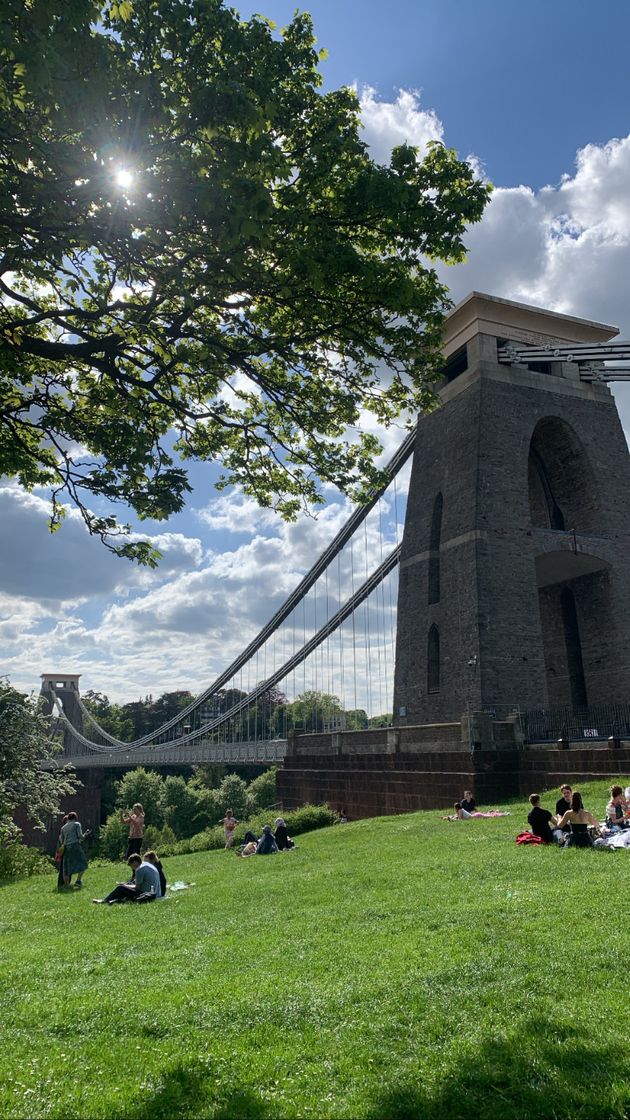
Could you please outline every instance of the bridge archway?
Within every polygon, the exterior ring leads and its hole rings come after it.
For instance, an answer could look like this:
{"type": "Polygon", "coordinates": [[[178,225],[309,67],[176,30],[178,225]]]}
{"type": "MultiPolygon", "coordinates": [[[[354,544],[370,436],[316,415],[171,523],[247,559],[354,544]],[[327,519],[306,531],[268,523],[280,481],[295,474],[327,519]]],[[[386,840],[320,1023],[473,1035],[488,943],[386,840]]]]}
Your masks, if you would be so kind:
{"type": "Polygon", "coordinates": [[[599,487],[586,450],[573,428],[565,421],[556,416],[548,416],[538,421],[531,437],[528,462],[528,483],[531,524],[536,527],[561,531],[576,530],[583,532],[595,532],[598,528],[600,502],[599,487]]]}

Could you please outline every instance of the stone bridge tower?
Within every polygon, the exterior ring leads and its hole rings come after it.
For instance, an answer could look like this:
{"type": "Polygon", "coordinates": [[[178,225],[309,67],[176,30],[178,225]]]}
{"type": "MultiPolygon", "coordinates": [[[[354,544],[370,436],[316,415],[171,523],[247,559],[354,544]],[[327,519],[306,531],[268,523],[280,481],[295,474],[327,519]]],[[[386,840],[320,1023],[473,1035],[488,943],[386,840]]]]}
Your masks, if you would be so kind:
{"type": "MultiPolygon", "coordinates": [[[[79,684],[80,674],[70,674],[66,673],[56,674],[46,673],[41,675],[42,682],[41,689],[41,695],[44,700],[44,711],[46,715],[52,714],[55,695],[61,702],[64,712],[71,724],[81,732],[83,728],[83,717],[79,702],[79,684]]],[[[64,754],[73,755],[80,753],[86,753],[86,748],[78,749],[67,728],[64,728],[64,754]]]]}
{"type": "Polygon", "coordinates": [[[507,342],[538,347],[608,342],[617,332],[616,328],[472,292],[448,315],[445,341],[445,377],[440,408],[419,420],[400,566],[394,720],[397,725],[442,722],[460,718],[467,710],[488,710],[503,718],[510,710],[568,706],[578,708],[630,698],[630,473],[628,451],[613,397],[606,385],[582,383],[576,363],[554,360],[516,365],[500,364],[497,350],[507,342]]]}

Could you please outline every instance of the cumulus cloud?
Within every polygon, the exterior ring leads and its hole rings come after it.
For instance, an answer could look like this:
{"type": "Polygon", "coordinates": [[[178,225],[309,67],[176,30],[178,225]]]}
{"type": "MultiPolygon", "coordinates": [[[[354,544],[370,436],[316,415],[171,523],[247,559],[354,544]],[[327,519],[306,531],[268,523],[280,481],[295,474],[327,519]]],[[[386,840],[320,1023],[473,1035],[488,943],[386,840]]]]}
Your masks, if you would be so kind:
{"type": "Polygon", "coordinates": [[[421,157],[429,140],[443,140],[444,131],[443,126],[433,110],[426,110],[421,107],[421,94],[414,90],[400,90],[395,102],[389,102],[378,99],[377,92],[373,87],[364,87],[360,92],[361,117],[364,131],[363,138],[370,148],[371,155],[378,162],[388,164],[392,148],[405,142],[418,147],[421,157]]]}
{"type": "Polygon", "coordinates": [[[153,572],[120,560],[103,547],[99,541],[90,537],[78,512],[70,509],[60,530],[51,536],[48,526],[51,510],[47,501],[14,485],[0,486],[0,519],[3,526],[3,547],[0,553],[0,585],[5,593],[50,604],[77,603],[100,596],[124,592],[165,578],[177,571],[200,564],[203,552],[200,540],[186,537],[182,534],[166,532],[149,537],[163,555],[159,572],[153,572]]]}
{"type": "Polygon", "coordinates": [[[557,186],[548,185],[536,192],[525,186],[495,189],[482,221],[467,233],[468,259],[467,264],[442,271],[456,300],[475,288],[508,298],[532,302],[559,311],[615,323],[630,334],[630,308],[627,291],[627,277],[630,272],[630,136],[600,146],[592,144],[577,152],[575,174],[566,174],[557,186]]]}

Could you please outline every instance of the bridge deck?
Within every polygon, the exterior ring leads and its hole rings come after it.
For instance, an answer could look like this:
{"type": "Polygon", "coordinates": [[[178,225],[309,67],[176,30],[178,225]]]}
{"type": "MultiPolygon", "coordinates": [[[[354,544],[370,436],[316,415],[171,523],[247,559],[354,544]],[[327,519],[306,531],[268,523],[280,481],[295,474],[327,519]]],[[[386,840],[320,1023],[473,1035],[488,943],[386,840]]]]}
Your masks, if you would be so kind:
{"type": "Polygon", "coordinates": [[[174,744],[162,747],[144,747],[127,751],[97,752],[58,756],[58,764],[70,764],[77,769],[94,768],[114,768],[147,765],[182,765],[212,763],[255,763],[268,764],[283,761],[287,750],[287,740],[278,739],[267,741],[254,741],[231,743],[196,742],[185,746],[174,744]]]}

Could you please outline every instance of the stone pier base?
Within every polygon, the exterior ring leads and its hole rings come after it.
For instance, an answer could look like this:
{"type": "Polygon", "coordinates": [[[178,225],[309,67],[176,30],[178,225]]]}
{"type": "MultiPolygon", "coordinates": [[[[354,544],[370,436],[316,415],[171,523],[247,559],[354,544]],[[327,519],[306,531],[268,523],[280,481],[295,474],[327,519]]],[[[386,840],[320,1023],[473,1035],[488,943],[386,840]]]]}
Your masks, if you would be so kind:
{"type": "Polygon", "coordinates": [[[351,819],[439,808],[450,809],[466,788],[472,790],[479,805],[496,805],[507,799],[556,787],[567,780],[577,789],[581,780],[630,775],[630,744],[611,750],[607,741],[589,741],[588,748],[579,743],[562,750],[554,746],[523,746],[516,723],[495,721],[485,713],[474,713],[458,723],[378,729],[371,731],[293,735],[283,766],[277,771],[277,796],[285,810],[309,803],[327,803],[336,809],[345,808],[351,819]]]}

